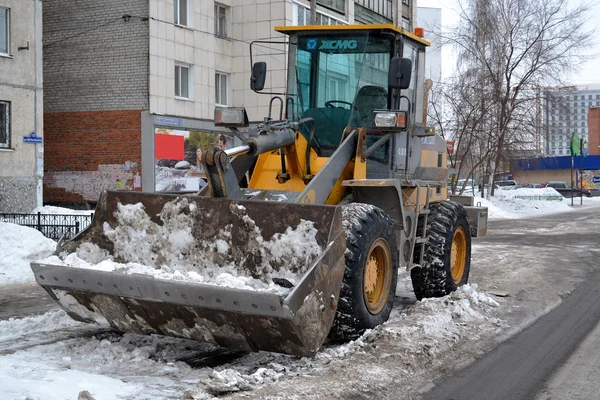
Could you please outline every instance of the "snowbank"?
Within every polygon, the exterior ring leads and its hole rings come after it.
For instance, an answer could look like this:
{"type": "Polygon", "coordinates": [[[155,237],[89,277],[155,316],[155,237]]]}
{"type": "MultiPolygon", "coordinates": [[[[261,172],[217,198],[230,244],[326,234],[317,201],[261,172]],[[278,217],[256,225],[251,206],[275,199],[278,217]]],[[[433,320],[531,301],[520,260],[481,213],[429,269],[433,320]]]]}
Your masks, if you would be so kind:
{"type": "Polygon", "coordinates": [[[10,223],[0,222],[0,285],[5,285],[27,283],[34,283],[35,281],[33,274],[30,267],[30,262],[45,258],[52,254],[55,250],[56,246],[56,242],[43,236],[40,232],[35,229],[10,223]]]}
{"type": "Polygon", "coordinates": [[[480,205],[488,208],[488,217],[491,219],[513,219],[571,211],[570,200],[565,198],[552,188],[521,188],[517,189],[507,190],[500,189],[495,191],[495,196],[489,201],[480,197],[474,197],[474,205],[482,204],[480,205]]]}

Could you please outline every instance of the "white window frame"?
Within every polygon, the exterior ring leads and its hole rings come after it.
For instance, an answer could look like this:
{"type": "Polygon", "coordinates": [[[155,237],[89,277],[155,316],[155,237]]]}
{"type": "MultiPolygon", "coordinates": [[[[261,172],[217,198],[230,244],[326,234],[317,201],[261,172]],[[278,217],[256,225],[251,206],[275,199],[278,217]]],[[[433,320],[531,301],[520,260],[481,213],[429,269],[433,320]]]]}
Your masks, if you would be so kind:
{"type": "Polygon", "coordinates": [[[215,17],[215,36],[222,38],[229,38],[228,34],[229,28],[228,30],[229,14],[229,7],[215,2],[214,9],[215,17]],[[222,9],[224,12],[224,21],[221,23],[219,16],[221,15],[220,12],[222,9]],[[222,29],[223,33],[220,33],[222,29]]]}
{"type": "Polygon", "coordinates": [[[191,9],[191,0],[173,0],[174,10],[174,24],[180,26],[191,27],[191,22],[190,24],[192,14],[191,9]],[[181,18],[181,2],[185,2],[186,12],[186,19],[185,23],[182,23],[181,18]]]}
{"type": "Polygon", "coordinates": [[[176,62],[174,66],[174,91],[176,99],[189,100],[193,100],[193,68],[190,64],[178,63],[176,62]],[[182,79],[181,69],[183,68],[187,69],[187,91],[188,97],[182,95],[182,79]],[[179,67],[179,74],[176,72],[179,67]],[[177,93],[179,89],[179,94],[177,93]]]}
{"type": "Polygon", "coordinates": [[[6,10],[6,26],[5,30],[6,36],[6,52],[0,51],[0,55],[9,56],[10,56],[11,40],[11,29],[10,25],[11,15],[10,8],[6,7],[0,7],[0,10],[6,10]]]}
{"type": "Polygon", "coordinates": [[[7,101],[0,100],[0,105],[5,106],[0,108],[0,112],[4,112],[4,117],[6,122],[5,126],[5,130],[6,140],[0,142],[0,149],[11,149],[11,102],[7,101]]]}
{"type": "MultiPolygon", "coordinates": [[[[294,25],[299,26],[299,18],[300,12],[304,12],[305,16],[309,14],[310,8],[303,4],[296,1],[294,1],[292,11],[292,20],[294,25]]],[[[328,13],[317,10],[317,19],[320,16],[322,22],[324,17],[328,23],[322,25],[347,25],[348,22],[340,18],[328,13]]],[[[306,18],[305,18],[302,26],[310,25],[310,23],[306,23],[306,18]]]]}
{"type": "Polygon", "coordinates": [[[215,71],[215,105],[220,106],[229,106],[231,94],[230,83],[230,74],[223,72],[215,71]],[[223,76],[225,79],[226,84],[225,93],[227,97],[224,102],[221,96],[221,86],[223,76]]]}

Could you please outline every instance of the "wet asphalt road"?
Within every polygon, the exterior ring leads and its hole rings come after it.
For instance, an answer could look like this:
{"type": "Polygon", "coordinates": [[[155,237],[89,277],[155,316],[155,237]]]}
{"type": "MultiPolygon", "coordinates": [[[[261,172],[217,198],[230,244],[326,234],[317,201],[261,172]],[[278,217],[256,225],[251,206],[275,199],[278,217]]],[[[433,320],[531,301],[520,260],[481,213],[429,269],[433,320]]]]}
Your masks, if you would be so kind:
{"type": "Polygon", "coordinates": [[[20,318],[35,315],[43,314],[52,309],[59,308],[56,304],[45,291],[38,284],[29,284],[27,285],[16,285],[0,287],[0,320],[12,318],[20,318]]]}
{"type": "Polygon", "coordinates": [[[556,263],[546,263],[546,274],[539,276],[539,280],[559,280],[573,271],[583,275],[583,279],[570,294],[564,294],[561,304],[517,335],[502,343],[492,351],[464,369],[435,382],[436,386],[424,395],[424,399],[438,400],[509,399],[517,400],[522,399],[552,400],[569,399],[599,399],[597,379],[587,380],[581,378],[600,370],[600,351],[594,347],[594,356],[583,357],[586,348],[592,348],[594,343],[600,343],[600,329],[595,329],[600,321],[600,208],[596,207],[547,217],[514,221],[491,221],[489,237],[480,240],[484,243],[496,245],[535,248],[541,255],[549,252],[556,255],[556,263]],[[575,375],[580,379],[569,379],[575,375]]]}

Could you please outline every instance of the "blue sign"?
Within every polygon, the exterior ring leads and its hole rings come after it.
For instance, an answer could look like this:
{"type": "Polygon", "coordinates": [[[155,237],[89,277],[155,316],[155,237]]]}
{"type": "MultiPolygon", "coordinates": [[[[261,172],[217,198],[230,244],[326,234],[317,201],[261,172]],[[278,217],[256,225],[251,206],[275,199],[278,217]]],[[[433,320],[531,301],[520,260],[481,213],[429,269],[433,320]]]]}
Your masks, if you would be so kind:
{"type": "Polygon", "coordinates": [[[182,119],[163,117],[157,117],[156,120],[156,124],[161,125],[167,125],[183,127],[183,121],[182,119]]]}
{"type": "Polygon", "coordinates": [[[30,135],[26,136],[23,137],[23,142],[26,143],[38,143],[38,144],[42,143],[42,137],[38,137],[35,132],[31,132],[30,135]]]}
{"type": "Polygon", "coordinates": [[[315,38],[311,39],[308,39],[306,43],[306,50],[316,50],[317,48],[317,39],[315,38]]]}
{"type": "Polygon", "coordinates": [[[593,176],[592,181],[593,179],[593,183],[600,183],[600,176],[593,176]]]}

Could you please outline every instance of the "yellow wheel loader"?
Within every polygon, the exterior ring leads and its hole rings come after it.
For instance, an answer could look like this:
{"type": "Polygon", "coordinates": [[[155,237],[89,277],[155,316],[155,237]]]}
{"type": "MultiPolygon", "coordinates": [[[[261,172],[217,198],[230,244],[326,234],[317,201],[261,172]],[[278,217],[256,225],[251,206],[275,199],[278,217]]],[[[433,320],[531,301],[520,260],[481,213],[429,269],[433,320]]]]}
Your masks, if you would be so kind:
{"type": "MultiPolygon", "coordinates": [[[[280,104],[280,116],[250,127],[244,108],[216,108],[214,124],[229,128],[242,144],[229,150],[215,149],[202,159],[208,185],[195,195],[185,196],[106,191],[100,198],[92,225],[70,242],[61,243],[56,255],[82,254],[91,244],[115,261],[151,265],[158,270],[186,265],[187,273],[206,274],[203,282],[178,277],[119,271],[65,264],[61,261],[31,264],[38,283],[74,318],[83,321],[106,320],[115,330],[176,336],[248,351],[264,350],[303,356],[315,354],[327,337],[351,339],[387,320],[393,306],[399,268],[409,269],[417,299],[446,295],[468,281],[472,236],[485,232],[486,213],[480,209],[469,219],[466,207],[447,199],[446,141],[426,124],[426,99],[428,86],[424,80],[426,40],[391,25],[358,25],[354,26],[311,26],[275,28],[288,36],[287,88],[284,94],[272,95],[271,107],[280,104]],[[209,264],[248,279],[262,279],[264,284],[282,289],[268,290],[219,284],[207,270],[209,264]],[[284,245],[276,241],[308,222],[313,233],[284,245]],[[295,253],[295,248],[305,238],[316,254],[295,253]],[[137,205],[143,214],[127,218],[123,213],[126,207],[137,205]],[[128,236],[115,235],[118,225],[128,236]],[[174,240],[189,234],[191,241],[174,240]],[[148,228],[135,227],[142,219],[148,228]]],[[[266,62],[252,64],[252,90],[262,93],[268,72],[266,62]]]]}

